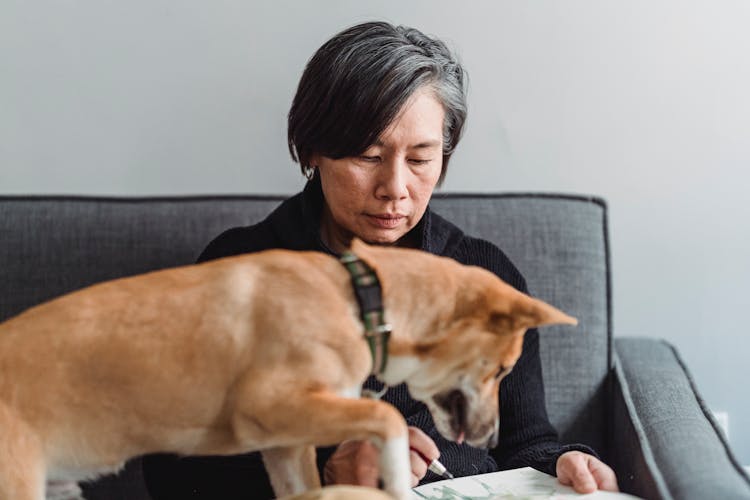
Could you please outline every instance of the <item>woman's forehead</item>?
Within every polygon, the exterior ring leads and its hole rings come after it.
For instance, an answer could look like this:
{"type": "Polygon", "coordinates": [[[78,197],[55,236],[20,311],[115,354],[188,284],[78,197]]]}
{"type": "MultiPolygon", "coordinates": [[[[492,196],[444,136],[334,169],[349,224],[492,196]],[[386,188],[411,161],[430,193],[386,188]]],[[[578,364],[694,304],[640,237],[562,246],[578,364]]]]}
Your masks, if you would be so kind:
{"type": "Polygon", "coordinates": [[[373,146],[388,147],[397,147],[405,149],[422,149],[441,148],[443,144],[443,128],[445,116],[444,108],[432,92],[422,90],[415,93],[407,102],[399,113],[373,144],[373,146]]]}

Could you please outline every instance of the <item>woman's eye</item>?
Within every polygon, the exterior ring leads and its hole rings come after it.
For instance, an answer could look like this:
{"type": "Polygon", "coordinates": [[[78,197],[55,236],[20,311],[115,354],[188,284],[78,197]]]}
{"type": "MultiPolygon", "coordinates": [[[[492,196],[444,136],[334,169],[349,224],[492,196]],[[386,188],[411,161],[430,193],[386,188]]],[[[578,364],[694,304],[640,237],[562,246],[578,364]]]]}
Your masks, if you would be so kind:
{"type": "Polygon", "coordinates": [[[373,162],[371,163],[377,162],[381,159],[377,156],[373,156],[361,155],[359,158],[363,161],[368,162],[373,162]]]}
{"type": "Polygon", "coordinates": [[[409,162],[416,165],[423,165],[428,163],[432,160],[430,159],[410,159],[409,162]]]}

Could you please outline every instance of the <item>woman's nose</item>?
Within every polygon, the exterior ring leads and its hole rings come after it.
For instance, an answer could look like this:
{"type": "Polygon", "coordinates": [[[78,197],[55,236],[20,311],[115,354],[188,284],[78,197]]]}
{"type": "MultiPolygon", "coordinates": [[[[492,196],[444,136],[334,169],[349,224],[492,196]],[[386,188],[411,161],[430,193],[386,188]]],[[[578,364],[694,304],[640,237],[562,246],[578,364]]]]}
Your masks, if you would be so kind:
{"type": "Polygon", "coordinates": [[[375,193],[377,197],[381,199],[394,200],[403,199],[408,197],[408,190],[407,183],[409,171],[405,161],[398,159],[387,161],[382,163],[378,168],[377,184],[375,193]]]}

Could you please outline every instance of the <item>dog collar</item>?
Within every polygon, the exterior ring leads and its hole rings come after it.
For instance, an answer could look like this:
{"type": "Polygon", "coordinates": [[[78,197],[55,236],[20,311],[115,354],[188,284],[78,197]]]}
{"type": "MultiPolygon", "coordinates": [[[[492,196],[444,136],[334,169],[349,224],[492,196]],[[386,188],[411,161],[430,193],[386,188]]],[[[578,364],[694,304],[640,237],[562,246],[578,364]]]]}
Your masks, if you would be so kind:
{"type": "Polygon", "coordinates": [[[382,292],[379,280],[374,270],[352,252],[346,252],[341,256],[340,261],[346,268],[351,275],[353,287],[361,312],[361,316],[365,329],[365,338],[368,343],[373,360],[372,373],[376,375],[383,373],[387,364],[388,352],[388,343],[392,330],[392,326],[384,321],[384,314],[382,302],[382,292]]]}

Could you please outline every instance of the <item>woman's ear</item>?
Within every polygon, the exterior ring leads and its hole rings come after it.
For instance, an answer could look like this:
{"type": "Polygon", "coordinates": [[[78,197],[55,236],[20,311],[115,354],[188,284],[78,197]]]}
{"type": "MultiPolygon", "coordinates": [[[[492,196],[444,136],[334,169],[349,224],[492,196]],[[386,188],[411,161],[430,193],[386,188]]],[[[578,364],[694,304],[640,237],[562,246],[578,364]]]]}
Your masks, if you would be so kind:
{"type": "Polygon", "coordinates": [[[320,163],[320,155],[318,154],[311,154],[309,158],[309,168],[313,171],[318,168],[318,166],[320,163]]]}

